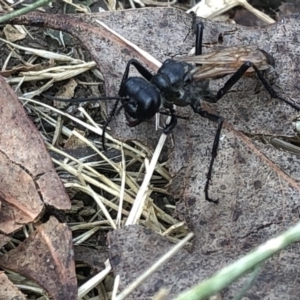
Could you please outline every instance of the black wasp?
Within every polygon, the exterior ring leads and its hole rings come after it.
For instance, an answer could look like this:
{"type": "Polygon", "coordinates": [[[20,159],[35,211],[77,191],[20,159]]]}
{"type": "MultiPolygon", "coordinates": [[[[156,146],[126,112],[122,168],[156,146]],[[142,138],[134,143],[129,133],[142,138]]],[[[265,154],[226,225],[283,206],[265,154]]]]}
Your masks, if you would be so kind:
{"type": "MultiPolygon", "coordinates": [[[[299,108],[283,98],[279,97],[272,87],[261,72],[275,66],[273,57],[263,50],[259,49],[255,46],[233,47],[224,48],[212,53],[202,55],[202,39],[204,26],[202,22],[196,24],[196,35],[195,56],[175,59],[167,59],[154,75],[144,67],[141,63],[134,59],[129,60],[126,66],[119,90],[118,97],[110,97],[110,99],[117,99],[116,103],[109,116],[103,128],[103,134],[102,141],[104,147],[104,140],[105,130],[113,116],[122,109],[124,110],[128,126],[133,127],[145,121],[150,119],[163,108],[168,110],[172,120],[167,124],[163,130],[166,134],[170,133],[177,123],[177,117],[175,114],[174,105],[183,107],[190,105],[194,112],[205,118],[218,123],[217,129],[212,149],[212,155],[207,175],[207,179],[204,191],[206,200],[217,204],[218,200],[211,199],[208,194],[209,184],[211,179],[213,164],[217,154],[219,140],[223,122],[223,118],[219,116],[208,112],[201,108],[201,101],[214,103],[221,99],[245,73],[255,72],[258,78],[262,83],[272,98],[278,98],[297,109],[299,108]],[[219,78],[228,74],[232,74],[223,87],[215,95],[209,88],[210,79],[219,78]],[[129,77],[129,70],[132,64],[143,77],[129,77]],[[121,100],[121,105],[118,109],[118,107],[121,100]]],[[[75,102],[89,101],[91,99],[74,99],[75,102]]],[[[94,98],[91,100],[98,100],[102,98],[94,98]]]]}

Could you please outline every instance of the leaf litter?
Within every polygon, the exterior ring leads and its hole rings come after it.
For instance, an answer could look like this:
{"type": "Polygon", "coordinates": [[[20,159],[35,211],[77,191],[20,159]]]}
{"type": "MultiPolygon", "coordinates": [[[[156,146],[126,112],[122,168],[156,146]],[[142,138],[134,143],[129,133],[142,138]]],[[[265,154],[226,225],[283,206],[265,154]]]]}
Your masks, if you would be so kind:
{"type": "MultiPolygon", "coordinates": [[[[222,265],[295,222],[297,201],[286,201],[298,195],[298,182],[297,161],[292,154],[282,152],[248,139],[247,134],[260,133],[266,135],[292,135],[292,131],[289,127],[294,111],[277,100],[262,102],[267,98],[263,92],[251,100],[253,90],[248,91],[244,80],[234,91],[234,93],[210,108],[219,110],[228,122],[225,127],[218,158],[220,169],[216,166],[213,175],[213,183],[210,189],[220,200],[220,207],[214,207],[203,201],[203,185],[205,181],[205,169],[208,165],[209,157],[206,152],[211,146],[215,126],[205,120],[198,121],[198,116],[194,116],[186,125],[183,120],[174,132],[175,149],[170,164],[171,171],[177,176],[173,182],[180,182],[179,186],[170,188],[181,192],[184,200],[177,207],[177,212],[196,233],[193,256],[183,251],[135,292],[149,298],[162,286],[171,286],[171,295],[208,276],[213,269],[218,269],[222,265]],[[284,164],[285,160],[291,161],[296,165],[284,164]],[[284,173],[276,166],[280,163],[284,173]],[[175,277],[178,285],[172,286],[175,277]],[[275,193],[270,195],[270,190],[275,193]]],[[[137,226],[121,228],[110,235],[111,249],[110,253],[114,270],[121,275],[121,287],[132,281],[140,271],[144,269],[169,248],[169,242],[152,232],[137,226]],[[144,239],[139,238],[145,235],[144,239]]],[[[280,28],[289,29],[292,36],[293,18],[289,22],[256,32],[254,38],[261,35],[261,47],[276,57],[284,54],[288,55],[285,65],[296,59],[289,53],[294,53],[292,47],[281,34],[280,28]],[[275,36],[274,32],[278,34],[276,42],[272,43],[264,36],[275,36]]],[[[212,41],[217,40],[219,33],[229,33],[224,42],[230,45],[242,40],[247,40],[251,31],[235,26],[235,32],[230,35],[230,26],[223,25],[216,29],[214,24],[206,23],[205,39],[212,41]]],[[[276,70],[279,74],[278,86],[284,87],[284,92],[295,100],[299,99],[292,81],[293,74],[283,73],[288,70],[278,58],[276,70]]],[[[88,180],[97,186],[88,176],[84,176],[82,171],[86,166],[75,168],[60,163],[61,170],[65,168],[73,174],[78,176],[83,189],[98,198],[84,183],[88,180]]],[[[284,276],[281,272],[276,279],[272,264],[268,263],[268,267],[263,276],[272,276],[274,283],[270,289],[263,292],[267,294],[273,289],[281,287],[275,282],[284,276]]],[[[144,141],[143,131],[149,124],[142,124],[140,132],[124,132],[124,122],[121,131],[128,138],[135,137],[147,144],[151,145],[151,141],[144,141]]],[[[164,10],[164,17],[171,20],[177,14],[172,10],[164,10]]],[[[292,260],[297,253],[285,252],[286,259],[292,260]]],[[[108,85],[116,92],[119,85],[108,81],[108,85]]],[[[240,288],[237,283],[229,293],[234,293],[240,288]]],[[[116,70],[123,70],[126,59],[122,58],[123,68],[116,65],[116,70]]],[[[142,41],[138,41],[141,47],[148,50],[147,45],[142,41]]],[[[151,15],[144,11],[147,21],[151,15]]],[[[104,77],[114,74],[103,72],[104,77]]],[[[95,126],[94,131],[100,133],[100,129],[95,126]]],[[[177,27],[187,26],[176,22],[177,27]]],[[[114,195],[119,195],[120,190],[115,187],[117,191],[114,195]]],[[[146,24],[142,24],[136,28],[142,28],[146,24]]],[[[153,228],[159,232],[160,226],[153,228]]],[[[110,67],[102,64],[103,69],[110,67]]],[[[147,225],[150,221],[146,214],[147,225]]],[[[249,78],[250,86],[254,83],[249,78]]],[[[123,30],[117,27],[119,33],[123,30]]],[[[112,122],[112,129],[116,127],[112,122]]]]}
{"type": "MultiPolygon", "coordinates": [[[[62,170],[70,173],[78,178],[79,182],[73,183],[67,180],[66,187],[79,191],[83,191],[93,197],[100,206],[106,215],[106,219],[110,220],[110,228],[116,228],[115,221],[110,217],[110,213],[106,210],[105,206],[101,206],[102,202],[110,208],[116,211],[121,209],[120,207],[97,193],[87,184],[91,183],[100,188],[105,192],[110,193],[115,197],[118,197],[120,193],[120,188],[111,180],[100,174],[88,164],[83,164],[85,163],[77,160],[74,166],[74,158],[67,155],[67,159],[62,162],[55,160],[54,161],[58,166],[57,171],[61,174],[62,170]],[[92,177],[101,178],[105,184],[100,184],[92,177]]],[[[65,136],[69,136],[74,135],[83,140],[92,148],[96,151],[98,155],[106,161],[110,168],[112,167],[117,173],[121,173],[120,166],[104,156],[97,148],[82,136],[75,131],[71,131],[60,123],[58,119],[53,119],[49,113],[49,109],[54,110],[56,114],[68,115],[45,105],[39,103],[28,98],[24,98],[26,105],[25,107],[34,115],[38,116],[37,120],[43,120],[55,127],[59,126],[61,133],[65,136]]],[[[157,231],[166,231],[166,235],[171,233],[170,228],[166,227],[167,224],[173,225],[178,223],[172,216],[168,215],[160,208],[154,204],[150,204],[142,213],[145,219],[144,223],[149,227],[157,231]],[[159,223],[158,219],[162,219],[164,224],[159,223]]],[[[124,145],[123,150],[127,157],[133,157],[128,164],[129,166],[140,161],[142,162],[150,153],[146,148],[140,150],[124,145]]],[[[126,183],[131,187],[131,191],[124,193],[124,200],[132,204],[134,200],[132,193],[137,192],[138,184],[134,178],[136,176],[141,177],[140,173],[146,167],[140,166],[141,170],[137,173],[130,173],[125,176],[126,183]]],[[[73,121],[77,122],[98,134],[101,134],[101,129],[91,119],[92,126],[71,116],[69,116],[73,121]]],[[[79,236],[72,241],[75,243],[82,243],[91,236],[88,231],[81,237],[79,236]]],[[[25,94],[32,95],[39,93],[49,86],[53,80],[44,85],[42,89],[25,94]]],[[[158,174],[162,173],[164,177],[168,177],[164,167],[157,165],[158,174]]],[[[93,225],[92,234],[100,230],[107,230],[107,228],[93,225]]],[[[40,283],[51,295],[55,296],[55,293],[41,282],[40,283]]],[[[46,141],[51,141],[51,137],[44,130],[43,135],[46,141]]],[[[83,108],[80,110],[86,118],[89,118],[83,108]]],[[[57,150],[48,143],[49,148],[54,151],[58,151],[57,150]]],[[[123,215],[128,215],[125,208],[122,211],[123,215]]],[[[116,149],[120,148],[121,143],[117,142],[116,149]]],[[[94,164],[97,168],[102,162],[98,162],[94,164]]],[[[183,223],[180,227],[184,228],[183,223]]],[[[60,154],[65,154],[60,151],[60,154]]],[[[161,176],[158,176],[159,180],[161,176]]]]}

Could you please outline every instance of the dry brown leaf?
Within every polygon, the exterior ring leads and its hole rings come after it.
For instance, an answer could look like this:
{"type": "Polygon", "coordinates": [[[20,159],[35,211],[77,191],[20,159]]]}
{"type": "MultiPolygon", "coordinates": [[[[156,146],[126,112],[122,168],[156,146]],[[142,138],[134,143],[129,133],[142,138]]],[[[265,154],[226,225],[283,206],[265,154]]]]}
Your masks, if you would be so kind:
{"type": "Polygon", "coordinates": [[[13,299],[20,300],[26,300],[26,299],[25,295],[21,292],[16,287],[8,278],[5,274],[4,272],[0,271],[0,299],[7,300],[13,299]]]}
{"type": "Polygon", "coordinates": [[[17,27],[9,25],[6,25],[3,30],[4,33],[7,40],[12,42],[24,39],[26,37],[26,33],[22,27],[18,26],[17,27]]]}
{"type": "Polygon", "coordinates": [[[43,210],[44,205],[40,197],[34,181],[31,175],[27,172],[19,165],[8,159],[6,155],[1,152],[0,157],[1,171],[0,176],[1,180],[1,198],[3,199],[2,208],[0,214],[1,231],[7,234],[11,233],[18,229],[25,224],[35,221],[43,210]]]}
{"type": "Polygon", "coordinates": [[[295,14],[299,14],[300,10],[300,4],[298,0],[290,0],[285,3],[286,2],[280,2],[283,3],[279,6],[278,19],[279,20],[281,20],[288,16],[295,14]]]}
{"type": "Polygon", "coordinates": [[[0,233],[0,248],[1,248],[10,241],[10,237],[9,237],[5,235],[0,233]]]}
{"type": "MultiPolygon", "coordinates": [[[[190,225],[196,235],[193,253],[181,252],[135,292],[132,299],[149,299],[162,286],[171,289],[171,296],[211,275],[216,270],[298,221],[300,167],[298,157],[251,139],[252,135],[293,136],[291,122],[297,114],[291,107],[276,99],[271,100],[255,78],[244,78],[216,105],[202,105],[209,110],[215,110],[226,119],[217,160],[214,167],[211,194],[220,199],[220,204],[216,206],[205,201],[203,191],[216,125],[196,115],[187,122],[180,120],[174,131],[174,151],[170,161],[170,167],[174,177],[172,188],[174,195],[182,194],[183,200],[178,206],[177,212],[190,225]]],[[[191,24],[191,17],[171,8],[165,9],[139,9],[139,13],[128,11],[117,12],[78,18],[73,16],[60,17],[34,14],[20,17],[19,24],[36,24],[70,32],[84,44],[100,67],[105,78],[108,94],[116,95],[126,62],[134,56],[154,71],[154,67],[97,25],[95,19],[100,19],[119,33],[161,60],[176,54],[186,54],[193,44],[193,36],[183,41],[191,24]]],[[[300,74],[297,36],[299,29],[299,19],[292,18],[260,30],[205,21],[204,43],[218,46],[257,45],[274,56],[279,76],[274,87],[284,97],[300,103],[298,84],[300,74]]],[[[169,248],[169,244],[163,237],[135,225],[113,232],[110,238],[111,257],[115,273],[121,276],[121,289],[130,283],[169,248]]],[[[280,298],[298,299],[300,288],[295,280],[300,269],[295,262],[299,260],[299,249],[290,249],[266,263],[256,283],[246,295],[250,300],[259,297],[271,298],[276,294],[280,298]]],[[[137,128],[125,129],[124,117],[117,117],[111,126],[118,136],[140,140],[153,146],[157,140],[152,124],[144,123],[137,128]]],[[[240,291],[244,280],[240,280],[223,293],[228,299],[240,291]]],[[[212,82],[211,87],[217,92],[227,78],[212,82]]]]}
{"type": "Polygon", "coordinates": [[[37,220],[44,208],[44,204],[51,205],[58,209],[66,209],[70,208],[70,201],[66,193],[61,181],[55,171],[51,160],[40,135],[25,112],[16,95],[11,88],[7,85],[1,76],[0,81],[1,90],[0,101],[2,125],[0,136],[0,183],[1,198],[0,225],[1,231],[8,234],[16,230],[28,222],[32,222],[37,220]]]}
{"type": "Polygon", "coordinates": [[[72,238],[70,229],[65,225],[60,223],[52,216],[48,222],[37,227],[36,231],[31,234],[25,241],[16,248],[12,250],[7,254],[0,257],[0,265],[35,281],[49,293],[52,298],[56,300],[77,299],[77,283],[75,271],[74,255],[72,248],[72,238]]]}
{"type": "MultiPolygon", "coordinates": [[[[64,146],[64,149],[78,149],[87,148],[87,144],[76,136],[73,132],[72,134],[67,140],[64,146]]],[[[85,136],[85,132],[76,128],[72,131],[75,132],[77,132],[84,137],[85,136]]]]}
{"type": "Polygon", "coordinates": [[[232,18],[236,23],[245,26],[252,26],[252,27],[256,26],[260,26],[260,27],[268,25],[267,24],[267,23],[257,17],[248,10],[244,8],[241,8],[236,10],[232,18]]]}
{"type": "Polygon", "coordinates": [[[88,265],[92,268],[97,272],[98,272],[102,271],[105,267],[104,263],[107,259],[108,256],[108,252],[99,250],[100,249],[93,249],[89,247],[81,246],[75,246],[74,248],[75,256],[75,260],[79,262],[82,262],[88,265]]]}
{"type": "MultiPolygon", "coordinates": [[[[74,91],[78,84],[77,83],[75,79],[71,78],[61,89],[55,96],[56,97],[66,99],[70,99],[74,97],[74,91]]],[[[68,102],[54,101],[54,106],[59,109],[65,108],[65,107],[69,105],[69,103],[68,102]]]]}

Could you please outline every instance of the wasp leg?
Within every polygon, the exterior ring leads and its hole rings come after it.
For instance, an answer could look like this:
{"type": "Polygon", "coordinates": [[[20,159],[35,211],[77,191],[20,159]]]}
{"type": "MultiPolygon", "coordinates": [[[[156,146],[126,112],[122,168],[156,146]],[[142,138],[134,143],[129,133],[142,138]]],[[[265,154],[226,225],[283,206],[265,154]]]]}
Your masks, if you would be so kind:
{"type": "Polygon", "coordinates": [[[212,114],[200,108],[194,111],[203,117],[218,123],[218,125],[213,144],[211,155],[211,159],[208,172],[206,176],[208,178],[207,179],[204,191],[205,191],[205,199],[210,202],[212,202],[218,205],[219,199],[214,200],[209,197],[208,192],[209,186],[212,176],[212,171],[214,162],[217,155],[217,153],[219,145],[219,141],[222,128],[222,127],[224,120],[223,118],[214,114],[212,114]]]}
{"type": "Polygon", "coordinates": [[[195,55],[202,55],[202,48],[203,32],[204,26],[203,22],[200,22],[196,24],[196,36],[195,51],[195,55]]]}
{"type": "Polygon", "coordinates": [[[197,24],[197,16],[194,12],[190,12],[190,13],[192,16],[192,30],[195,35],[196,35],[195,48],[195,55],[202,55],[202,43],[204,26],[203,22],[198,22],[197,24]]]}
{"type": "Polygon", "coordinates": [[[147,70],[140,62],[135,59],[130,59],[127,63],[124,74],[123,75],[122,82],[121,80],[120,90],[119,94],[120,94],[122,87],[124,83],[128,78],[129,70],[131,65],[133,65],[137,70],[146,80],[150,81],[150,80],[152,77],[153,76],[150,71],[147,70]]]}
{"type": "Polygon", "coordinates": [[[170,110],[171,119],[169,123],[170,124],[167,124],[163,131],[165,134],[169,134],[174,128],[177,124],[177,116],[175,114],[175,110],[172,108],[168,109],[170,110]]]}
{"type": "Polygon", "coordinates": [[[105,145],[105,136],[106,130],[108,126],[116,112],[117,108],[119,104],[120,100],[117,100],[115,103],[114,107],[113,108],[110,112],[108,117],[102,128],[102,145],[104,152],[107,149],[105,145]]]}
{"type": "Polygon", "coordinates": [[[278,95],[275,91],[270,84],[262,74],[260,70],[251,62],[250,61],[246,61],[229,79],[222,88],[218,91],[217,96],[217,100],[221,99],[232,87],[244,74],[250,67],[252,67],[256,73],[259,79],[269,93],[272,98],[277,98],[283,101],[298,110],[300,109],[300,107],[297,105],[292,101],[283,98],[278,95]]]}

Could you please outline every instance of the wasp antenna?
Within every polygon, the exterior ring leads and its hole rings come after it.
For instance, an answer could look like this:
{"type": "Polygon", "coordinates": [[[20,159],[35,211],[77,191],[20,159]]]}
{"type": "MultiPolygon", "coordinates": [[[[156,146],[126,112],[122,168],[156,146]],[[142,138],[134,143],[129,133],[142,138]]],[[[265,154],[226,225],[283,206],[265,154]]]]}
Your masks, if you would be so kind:
{"type": "Polygon", "coordinates": [[[123,100],[126,98],[124,97],[115,96],[111,97],[96,97],[86,98],[82,98],[66,99],[52,96],[48,94],[43,94],[44,97],[50,100],[60,101],[75,102],[84,102],[91,101],[108,100],[123,100]]]}

